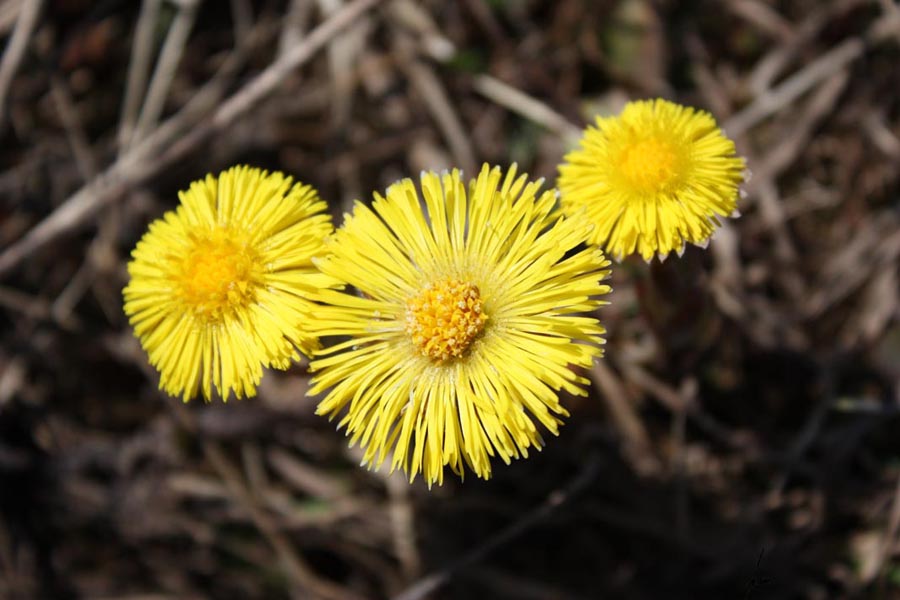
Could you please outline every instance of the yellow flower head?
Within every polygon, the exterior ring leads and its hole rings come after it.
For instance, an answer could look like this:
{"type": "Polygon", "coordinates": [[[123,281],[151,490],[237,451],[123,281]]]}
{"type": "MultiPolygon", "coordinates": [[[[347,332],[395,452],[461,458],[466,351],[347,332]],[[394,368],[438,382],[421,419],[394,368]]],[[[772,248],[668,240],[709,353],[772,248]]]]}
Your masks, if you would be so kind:
{"type": "Polygon", "coordinates": [[[215,177],[210,175],[179,194],[181,205],[152,223],[132,254],[128,269],[131,279],[124,291],[125,311],[152,365],[161,372],[160,388],[187,401],[200,391],[210,400],[213,386],[224,400],[233,391],[237,397],[254,396],[264,367],[287,368],[291,360],[299,358],[296,348],[308,354],[318,346],[316,338],[305,330],[312,304],[308,298],[321,287],[334,283],[312,266],[311,257],[322,251],[324,238],[332,232],[330,217],[324,213],[326,205],[309,185],[293,184],[291,178],[249,167],[234,167],[215,177]]]}
{"type": "Polygon", "coordinates": [[[442,482],[444,465],[462,477],[465,465],[482,479],[491,476],[490,457],[497,455],[507,463],[542,444],[538,423],[555,435],[566,411],[558,400],[559,389],[583,396],[585,380],[570,369],[572,365],[587,367],[601,351],[603,329],[596,319],[578,314],[595,310],[610,288],[602,283],[609,263],[598,248],[579,247],[591,225],[550,216],[557,197],[553,190],[538,194],[541,182],[528,183],[526,174],[517,178],[515,165],[505,174],[486,165],[467,190],[458,172],[421,174],[421,194],[409,178],[390,186],[385,197],[376,194],[372,209],[358,202],[331,240],[329,255],[317,264],[323,272],[357,288],[359,295],[325,289],[321,295],[325,305],[315,312],[314,326],[320,335],[343,336],[343,340],[318,352],[323,357],[312,361],[313,395],[331,387],[317,411],[332,417],[346,409],[340,424],[364,450],[364,463],[378,468],[392,452],[391,470],[399,466],[413,479],[420,471],[429,485],[442,482]]]}
{"type": "Polygon", "coordinates": [[[560,167],[559,185],[563,211],[571,217],[582,212],[595,226],[589,242],[600,245],[618,259],[638,251],[646,261],[658,254],[663,258],[672,251],[681,252],[685,242],[704,245],[719,223],[718,219],[735,213],[739,184],[743,181],[744,160],[736,156],[734,143],[723,135],[710,114],[664,100],[629,102],[618,117],[596,118],[597,127],[587,127],[579,148],[569,153],[560,167]]]}

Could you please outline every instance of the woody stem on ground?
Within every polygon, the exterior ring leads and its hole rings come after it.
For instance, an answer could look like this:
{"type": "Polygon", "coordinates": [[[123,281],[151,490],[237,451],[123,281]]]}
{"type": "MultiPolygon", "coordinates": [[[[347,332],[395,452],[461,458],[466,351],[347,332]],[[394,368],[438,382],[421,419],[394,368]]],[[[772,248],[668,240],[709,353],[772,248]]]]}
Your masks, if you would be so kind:
{"type": "Polygon", "coordinates": [[[310,59],[334,37],[384,0],[354,0],[317,27],[306,37],[280,55],[276,60],[239,90],[220,103],[211,114],[199,115],[191,103],[157,127],[141,141],[122,155],[99,175],[72,195],[24,236],[8,247],[0,256],[0,278],[12,270],[27,257],[61,235],[80,226],[98,210],[119,198],[126,192],[194,150],[217,133],[225,129],[276,89],[286,76],[310,59]]]}

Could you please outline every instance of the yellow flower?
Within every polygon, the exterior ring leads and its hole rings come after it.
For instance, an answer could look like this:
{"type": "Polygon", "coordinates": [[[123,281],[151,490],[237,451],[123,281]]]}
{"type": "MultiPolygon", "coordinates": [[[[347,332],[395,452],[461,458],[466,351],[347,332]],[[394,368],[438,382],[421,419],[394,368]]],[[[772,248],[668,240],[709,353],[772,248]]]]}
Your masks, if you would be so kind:
{"type": "Polygon", "coordinates": [[[507,463],[543,443],[538,424],[555,435],[566,413],[558,398],[559,389],[583,396],[585,380],[569,367],[588,367],[601,352],[603,328],[595,318],[582,315],[596,309],[609,288],[602,284],[608,263],[599,249],[580,246],[591,227],[583,222],[550,217],[557,195],[551,190],[537,196],[542,182],[529,183],[525,174],[517,178],[515,165],[505,174],[486,165],[467,190],[458,172],[421,174],[421,195],[409,178],[390,186],[384,198],[377,193],[371,209],[359,202],[330,241],[330,252],[318,265],[323,272],[357,288],[359,296],[328,289],[320,295],[325,305],[315,312],[314,325],[319,335],[343,336],[311,363],[315,394],[331,388],[317,410],[331,418],[347,409],[339,424],[364,450],[364,463],[378,468],[391,453],[391,469],[401,467],[412,479],[421,471],[428,484],[442,483],[444,465],[462,477],[465,465],[481,478],[489,478],[494,454],[507,463]]]}
{"type": "Polygon", "coordinates": [[[685,242],[704,245],[719,223],[718,218],[735,214],[739,183],[743,181],[744,160],[736,156],[734,143],[723,135],[710,114],[664,100],[629,102],[618,117],[596,118],[597,127],[587,127],[579,148],[570,152],[558,170],[562,210],[571,217],[582,212],[595,226],[589,241],[604,247],[608,253],[619,258],[637,252],[647,261],[657,254],[663,258],[672,251],[681,252],[685,242]]]}
{"type": "Polygon", "coordinates": [[[232,390],[238,398],[254,395],[264,367],[287,368],[299,349],[308,354],[318,346],[316,338],[305,330],[312,304],[308,298],[321,287],[331,285],[333,280],[317,272],[310,259],[323,249],[323,239],[332,232],[330,217],[324,213],[326,205],[309,185],[295,184],[286,176],[247,167],[236,167],[194,183],[180,195],[180,206],[152,223],[132,254],[128,269],[131,279],[124,291],[125,311],[151,363],[161,373],[160,388],[187,401],[201,391],[210,400],[213,386],[225,401],[232,390]]]}

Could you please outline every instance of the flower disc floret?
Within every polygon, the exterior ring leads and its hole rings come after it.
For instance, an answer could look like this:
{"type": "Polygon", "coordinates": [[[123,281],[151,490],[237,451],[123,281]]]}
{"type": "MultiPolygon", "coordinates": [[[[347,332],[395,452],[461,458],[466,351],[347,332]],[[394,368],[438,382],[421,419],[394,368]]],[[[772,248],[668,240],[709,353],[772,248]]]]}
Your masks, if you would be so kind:
{"type": "Polygon", "coordinates": [[[412,337],[413,342],[423,355],[437,362],[442,362],[463,356],[477,335],[481,333],[487,318],[482,309],[482,303],[478,287],[471,283],[453,279],[445,279],[428,285],[407,302],[405,331],[412,337]]]}
{"type": "Polygon", "coordinates": [[[202,236],[194,236],[180,264],[173,273],[179,298],[186,310],[208,323],[221,321],[226,316],[245,309],[255,301],[255,291],[263,281],[264,265],[259,254],[248,241],[244,232],[218,228],[202,236]]]}
{"type": "Polygon", "coordinates": [[[679,183],[679,178],[686,160],[671,143],[663,139],[653,138],[636,140],[633,144],[623,147],[618,159],[619,168],[624,179],[623,183],[645,193],[656,194],[663,193],[679,183]]]}

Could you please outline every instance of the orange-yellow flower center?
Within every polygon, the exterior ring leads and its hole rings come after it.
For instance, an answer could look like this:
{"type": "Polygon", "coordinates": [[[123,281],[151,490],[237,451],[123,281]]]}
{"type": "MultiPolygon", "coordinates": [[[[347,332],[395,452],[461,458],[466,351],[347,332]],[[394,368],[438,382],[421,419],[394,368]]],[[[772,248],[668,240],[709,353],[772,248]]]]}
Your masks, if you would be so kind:
{"type": "Polygon", "coordinates": [[[645,192],[659,192],[665,190],[678,176],[681,166],[678,153],[671,143],[657,138],[649,138],[636,141],[626,146],[621,152],[618,166],[628,183],[638,190],[645,192]]]}
{"type": "Polygon", "coordinates": [[[261,262],[251,247],[234,232],[226,230],[217,230],[209,236],[195,239],[193,246],[184,256],[176,279],[182,302],[196,315],[210,321],[220,320],[224,314],[249,305],[253,300],[261,262]]]}
{"type": "Polygon", "coordinates": [[[471,283],[448,278],[429,285],[407,301],[406,321],[405,330],[411,337],[413,342],[422,354],[437,362],[443,362],[463,355],[484,327],[487,317],[482,311],[482,302],[478,287],[471,283]]]}

